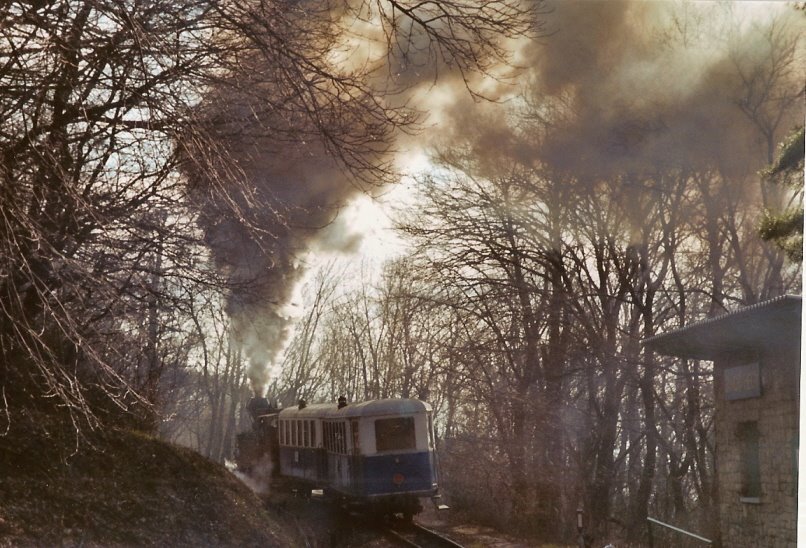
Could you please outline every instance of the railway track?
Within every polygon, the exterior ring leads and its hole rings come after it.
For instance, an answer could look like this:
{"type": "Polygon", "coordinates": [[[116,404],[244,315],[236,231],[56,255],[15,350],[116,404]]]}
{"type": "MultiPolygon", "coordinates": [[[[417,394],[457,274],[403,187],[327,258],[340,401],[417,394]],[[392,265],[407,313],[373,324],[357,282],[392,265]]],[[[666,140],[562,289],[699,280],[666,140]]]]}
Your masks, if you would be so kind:
{"type": "MultiPolygon", "coordinates": [[[[266,507],[276,514],[285,518],[296,531],[299,541],[304,548],[313,548],[321,544],[319,540],[320,535],[310,526],[311,516],[305,516],[300,513],[300,504],[295,504],[289,507],[286,502],[280,502],[271,500],[269,496],[264,496],[263,501],[266,507]]],[[[306,509],[308,514],[313,514],[312,510],[309,505],[306,509]]]]}
{"type": "Polygon", "coordinates": [[[272,496],[267,495],[263,497],[264,504],[275,513],[283,517],[295,529],[301,546],[308,548],[347,548],[365,545],[370,542],[385,537],[389,545],[425,548],[462,548],[461,544],[437,532],[417,524],[399,519],[384,519],[358,512],[349,511],[337,505],[300,497],[279,495],[275,492],[272,496]]]}
{"type": "Polygon", "coordinates": [[[437,532],[414,523],[408,524],[391,526],[384,531],[387,537],[401,545],[417,548],[461,548],[463,546],[437,532]]]}

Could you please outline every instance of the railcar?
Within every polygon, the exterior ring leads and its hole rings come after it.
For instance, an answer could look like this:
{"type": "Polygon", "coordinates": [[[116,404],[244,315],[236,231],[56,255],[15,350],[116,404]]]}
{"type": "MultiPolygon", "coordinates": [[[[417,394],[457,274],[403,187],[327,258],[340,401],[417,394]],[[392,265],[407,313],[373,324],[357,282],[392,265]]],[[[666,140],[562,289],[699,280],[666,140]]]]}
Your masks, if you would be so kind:
{"type": "Polygon", "coordinates": [[[278,416],[280,475],[295,479],[338,496],[353,504],[370,505],[379,513],[400,513],[410,516],[420,511],[420,497],[436,497],[438,488],[431,409],[427,403],[412,399],[384,399],[346,405],[321,404],[282,410],[278,416]]]}
{"type": "MultiPolygon", "coordinates": [[[[329,497],[382,514],[400,513],[409,518],[421,510],[420,499],[426,497],[438,498],[438,482],[431,406],[422,401],[413,399],[384,399],[355,403],[323,404],[307,405],[301,401],[297,407],[284,409],[270,416],[276,423],[275,474],[305,490],[320,489],[329,497]]],[[[269,415],[258,415],[258,419],[267,422],[269,415]]]]}

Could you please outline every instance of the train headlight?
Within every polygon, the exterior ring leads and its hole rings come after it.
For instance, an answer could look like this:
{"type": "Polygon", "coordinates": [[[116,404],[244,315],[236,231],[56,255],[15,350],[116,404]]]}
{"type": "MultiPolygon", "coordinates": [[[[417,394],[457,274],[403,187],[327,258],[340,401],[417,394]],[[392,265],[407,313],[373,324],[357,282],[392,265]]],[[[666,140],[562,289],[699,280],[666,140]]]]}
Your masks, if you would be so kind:
{"type": "Polygon", "coordinates": [[[393,476],[392,480],[395,485],[399,486],[404,482],[405,478],[401,473],[395,473],[393,476]]]}

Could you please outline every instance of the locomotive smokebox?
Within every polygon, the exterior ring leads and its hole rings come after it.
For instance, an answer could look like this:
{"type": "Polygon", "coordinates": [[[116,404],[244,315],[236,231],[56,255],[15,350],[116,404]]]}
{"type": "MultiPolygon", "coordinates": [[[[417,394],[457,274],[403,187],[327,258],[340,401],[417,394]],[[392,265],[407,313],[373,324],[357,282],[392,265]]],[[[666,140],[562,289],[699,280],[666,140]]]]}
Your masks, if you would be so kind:
{"type": "Polygon", "coordinates": [[[258,422],[258,417],[269,414],[273,411],[273,409],[268,399],[264,397],[252,397],[247,404],[246,408],[252,418],[253,422],[258,422]]]}
{"type": "Polygon", "coordinates": [[[278,471],[275,465],[278,461],[279,456],[277,442],[277,410],[266,397],[253,397],[246,403],[245,408],[252,420],[252,430],[238,433],[236,443],[235,460],[238,468],[241,472],[252,474],[254,478],[256,473],[274,477],[278,471]]]}

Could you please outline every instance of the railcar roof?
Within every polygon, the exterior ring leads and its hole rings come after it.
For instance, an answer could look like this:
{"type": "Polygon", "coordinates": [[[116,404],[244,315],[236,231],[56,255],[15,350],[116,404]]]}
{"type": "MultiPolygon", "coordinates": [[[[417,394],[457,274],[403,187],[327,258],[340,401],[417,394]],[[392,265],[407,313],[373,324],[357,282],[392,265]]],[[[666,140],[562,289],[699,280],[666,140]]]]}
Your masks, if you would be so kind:
{"type": "Polygon", "coordinates": [[[412,414],[430,411],[431,407],[428,403],[415,399],[381,399],[349,404],[339,410],[337,403],[315,404],[309,405],[300,410],[296,407],[285,409],[280,412],[280,417],[284,419],[297,418],[325,418],[330,419],[354,417],[383,416],[401,414],[412,414]]]}
{"type": "Polygon", "coordinates": [[[291,407],[281,410],[279,414],[280,418],[288,419],[289,418],[313,418],[318,417],[325,413],[328,409],[336,408],[337,404],[335,403],[310,404],[301,410],[297,407],[291,407]]]}

